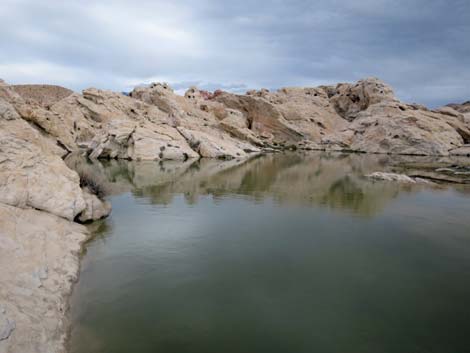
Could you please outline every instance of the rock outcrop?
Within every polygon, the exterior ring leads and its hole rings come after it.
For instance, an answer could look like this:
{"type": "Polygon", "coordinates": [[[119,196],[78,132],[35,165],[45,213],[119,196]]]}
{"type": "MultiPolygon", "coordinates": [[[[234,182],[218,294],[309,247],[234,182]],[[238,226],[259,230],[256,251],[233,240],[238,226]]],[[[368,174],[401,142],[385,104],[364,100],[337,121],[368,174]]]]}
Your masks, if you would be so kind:
{"type": "Polygon", "coordinates": [[[20,116],[60,148],[63,154],[83,149],[91,158],[118,158],[136,160],[180,160],[203,157],[220,158],[246,158],[265,149],[286,148],[323,149],[378,153],[428,155],[447,155],[454,153],[465,155],[461,149],[470,142],[470,121],[468,104],[452,105],[432,111],[422,106],[402,103],[395,96],[391,87],[375,78],[368,78],[353,84],[343,83],[333,86],[322,86],[315,88],[285,88],[272,92],[265,89],[240,95],[219,91],[212,93],[191,87],[183,97],[178,95],[165,83],[136,88],[128,95],[90,88],[78,94],[48,86],[0,86],[0,96],[3,100],[0,110],[4,116],[20,116]]]}
{"type": "Polygon", "coordinates": [[[15,85],[11,86],[13,90],[19,94],[23,99],[33,101],[41,106],[48,107],[57,102],[73,94],[73,91],[63,87],[55,85],[46,85],[34,84],[32,85],[15,85]]]}
{"type": "MultiPolygon", "coordinates": [[[[254,153],[260,152],[259,148],[254,145],[262,143],[248,130],[243,132],[243,126],[236,126],[237,122],[223,119],[228,115],[232,115],[225,106],[212,101],[206,100],[200,92],[193,88],[183,97],[177,95],[165,84],[154,84],[147,88],[137,88],[131,92],[130,96],[151,105],[155,105],[163,112],[167,114],[165,123],[175,127],[179,133],[186,141],[198,157],[217,158],[245,158],[254,153]],[[228,125],[233,126],[233,129],[225,127],[228,125]],[[238,128],[238,134],[234,131],[238,128]]],[[[195,157],[187,152],[188,157],[195,157]]],[[[187,146],[183,144],[180,149],[187,146]]]]}
{"type": "Polygon", "coordinates": [[[375,79],[359,81],[356,85],[340,84],[334,90],[330,90],[331,99],[338,113],[351,123],[340,129],[335,131],[322,139],[322,143],[327,148],[360,152],[414,155],[449,155],[452,150],[462,147],[469,139],[470,126],[457,115],[450,115],[439,110],[431,111],[419,105],[402,103],[395,98],[390,87],[375,79]]]}
{"type": "Polygon", "coordinates": [[[63,352],[67,327],[65,313],[72,284],[78,274],[79,254],[82,244],[88,236],[87,229],[73,221],[90,221],[108,216],[111,206],[82,188],[78,173],[67,167],[62,158],[68,149],[75,149],[75,141],[60,129],[61,116],[53,113],[40,106],[37,102],[29,103],[6,85],[0,85],[0,266],[2,270],[0,274],[0,352],[63,352]]]}
{"type": "Polygon", "coordinates": [[[430,183],[430,182],[423,179],[417,178],[412,178],[407,175],[403,174],[392,173],[382,172],[375,172],[370,174],[366,175],[366,177],[376,180],[385,181],[389,181],[407,184],[426,183],[430,183]]]}
{"type": "Polygon", "coordinates": [[[72,222],[47,212],[10,206],[0,203],[0,352],[11,353],[31,353],[35,352],[48,353],[63,353],[65,349],[65,342],[68,324],[65,314],[73,283],[77,279],[79,268],[79,253],[88,233],[84,226],[72,222]]]}
{"type": "Polygon", "coordinates": [[[69,169],[57,154],[58,148],[42,137],[40,133],[23,120],[17,118],[9,120],[0,120],[0,203],[22,208],[30,207],[48,212],[67,219],[72,220],[86,208],[79,182],[79,177],[77,173],[69,169]]]}
{"type": "MultiPolygon", "coordinates": [[[[178,95],[166,84],[152,84],[147,87],[137,87],[129,95],[92,88],[76,93],[62,87],[46,85],[23,85],[11,86],[0,80],[0,268],[4,270],[0,276],[0,352],[61,352],[66,325],[63,319],[66,299],[78,270],[78,252],[87,234],[86,229],[74,222],[88,222],[106,217],[111,209],[94,181],[70,161],[66,164],[63,159],[74,154],[94,160],[102,158],[141,161],[147,166],[142,172],[153,173],[155,164],[148,161],[180,161],[173,171],[182,173],[201,157],[231,160],[226,166],[242,166],[243,162],[260,153],[286,149],[349,151],[388,154],[470,157],[470,103],[453,104],[433,111],[419,105],[402,103],[395,96],[391,87],[374,77],[352,84],[344,83],[313,88],[283,88],[273,92],[264,89],[241,95],[221,91],[209,92],[192,87],[182,96],[178,95]]],[[[294,178],[296,166],[285,178],[294,178]]]]}

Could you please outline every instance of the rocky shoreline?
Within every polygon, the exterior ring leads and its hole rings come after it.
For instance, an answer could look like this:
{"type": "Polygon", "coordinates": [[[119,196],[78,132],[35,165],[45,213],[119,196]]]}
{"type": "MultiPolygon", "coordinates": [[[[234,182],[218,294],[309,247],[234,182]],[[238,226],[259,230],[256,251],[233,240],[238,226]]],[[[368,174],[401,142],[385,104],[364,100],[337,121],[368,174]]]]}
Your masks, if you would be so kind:
{"type": "Polygon", "coordinates": [[[183,96],[176,95],[167,84],[152,84],[147,87],[138,87],[128,94],[89,88],[79,94],[58,86],[40,85],[9,85],[0,80],[0,269],[0,353],[64,352],[68,325],[66,317],[67,301],[79,271],[79,253],[89,234],[82,224],[106,217],[111,211],[111,206],[104,198],[94,180],[63,159],[75,154],[91,159],[122,159],[140,161],[186,160],[204,158],[243,160],[259,154],[287,149],[339,151],[402,155],[441,156],[467,159],[470,155],[470,103],[454,104],[434,110],[415,104],[406,104],[399,101],[389,86],[374,77],[354,83],[312,88],[283,88],[275,92],[262,90],[240,95],[220,91],[208,92],[192,88],[183,96]]]}

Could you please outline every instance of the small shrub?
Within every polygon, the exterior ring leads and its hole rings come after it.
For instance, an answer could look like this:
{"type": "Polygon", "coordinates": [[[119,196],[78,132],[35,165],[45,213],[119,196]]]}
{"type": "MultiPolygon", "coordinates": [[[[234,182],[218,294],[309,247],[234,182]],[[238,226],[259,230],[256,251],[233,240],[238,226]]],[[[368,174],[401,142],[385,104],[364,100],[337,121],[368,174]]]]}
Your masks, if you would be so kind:
{"type": "Polygon", "coordinates": [[[80,187],[84,189],[88,189],[90,193],[94,194],[100,199],[104,199],[108,195],[108,191],[105,182],[98,176],[94,174],[91,170],[87,169],[77,168],[77,172],[79,176],[80,180],[80,187]]]}

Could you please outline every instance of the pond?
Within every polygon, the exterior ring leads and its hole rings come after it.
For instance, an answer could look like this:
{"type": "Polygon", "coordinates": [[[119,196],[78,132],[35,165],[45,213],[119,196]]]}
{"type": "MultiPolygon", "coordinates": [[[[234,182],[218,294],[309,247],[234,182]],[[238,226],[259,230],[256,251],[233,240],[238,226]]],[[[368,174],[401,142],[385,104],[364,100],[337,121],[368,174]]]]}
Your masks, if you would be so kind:
{"type": "MultiPolygon", "coordinates": [[[[287,153],[263,156],[246,161],[126,162],[109,161],[91,166],[108,184],[113,211],[108,219],[90,226],[95,235],[88,245],[82,259],[81,275],[71,300],[72,328],[69,350],[73,353],[197,353],[303,352],[307,353],[382,352],[468,352],[470,344],[470,187],[454,185],[406,184],[370,180],[363,175],[376,171],[409,168],[418,159],[407,157],[312,153],[287,153]]],[[[429,166],[430,160],[417,161],[429,166]]]]}

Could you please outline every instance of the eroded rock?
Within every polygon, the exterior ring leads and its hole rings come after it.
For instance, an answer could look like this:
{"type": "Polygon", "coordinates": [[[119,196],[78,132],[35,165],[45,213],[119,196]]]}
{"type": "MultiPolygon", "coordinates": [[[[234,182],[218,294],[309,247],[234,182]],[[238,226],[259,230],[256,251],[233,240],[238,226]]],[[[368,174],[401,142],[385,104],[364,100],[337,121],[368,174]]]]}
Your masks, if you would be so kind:
{"type": "Polygon", "coordinates": [[[10,206],[0,203],[0,266],[1,270],[0,285],[0,352],[36,352],[63,353],[65,349],[65,341],[68,323],[64,315],[67,309],[68,296],[71,292],[73,282],[77,279],[79,267],[79,255],[82,245],[89,235],[85,227],[47,212],[10,206]]]}
{"type": "Polygon", "coordinates": [[[4,307],[0,306],[0,341],[8,339],[16,327],[16,325],[15,321],[8,317],[7,314],[6,310],[4,307]]]}
{"type": "Polygon", "coordinates": [[[83,223],[102,219],[108,216],[111,212],[111,204],[107,201],[100,200],[97,196],[86,189],[83,190],[83,195],[86,205],[85,209],[80,214],[78,217],[78,220],[83,223]]]}
{"type": "Polygon", "coordinates": [[[400,174],[383,172],[375,172],[370,174],[366,175],[366,177],[377,180],[388,181],[392,181],[402,183],[407,183],[414,184],[418,181],[404,174],[400,174]]]}
{"type": "Polygon", "coordinates": [[[85,202],[79,184],[79,178],[76,172],[70,170],[59,156],[53,154],[53,147],[41,135],[22,120],[14,120],[12,121],[0,121],[0,202],[22,208],[30,207],[48,212],[70,220],[83,211],[85,207],[85,202]]]}

